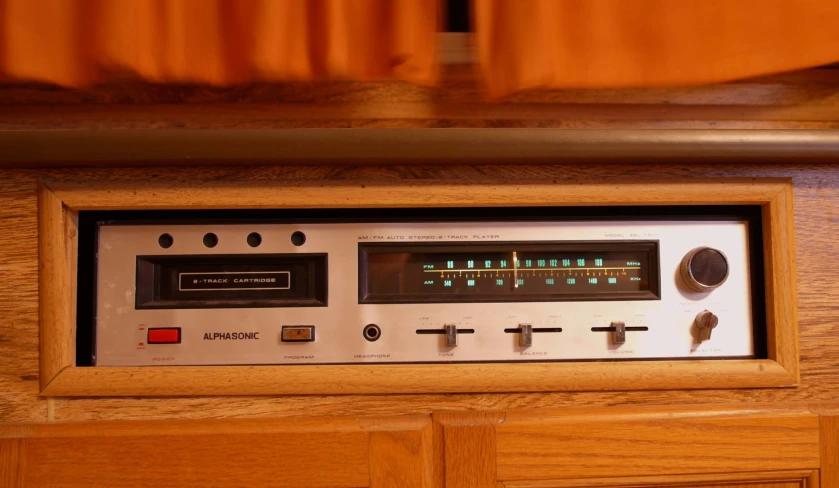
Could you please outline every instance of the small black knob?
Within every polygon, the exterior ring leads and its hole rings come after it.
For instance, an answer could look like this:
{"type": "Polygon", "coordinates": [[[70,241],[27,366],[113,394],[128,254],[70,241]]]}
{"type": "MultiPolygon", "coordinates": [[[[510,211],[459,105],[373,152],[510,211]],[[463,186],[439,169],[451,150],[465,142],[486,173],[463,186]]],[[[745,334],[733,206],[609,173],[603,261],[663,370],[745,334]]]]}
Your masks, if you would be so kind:
{"type": "Polygon", "coordinates": [[[692,250],[683,258],[680,269],[682,278],[687,286],[696,291],[701,292],[708,292],[722,285],[727,279],[729,272],[728,262],[726,256],[719,250],[707,247],[700,247],[692,250]]]}
{"type": "Polygon", "coordinates": [[[163,248],[170,248],[173,244],[174,240],[172,236],[168,233],[164,233],[159,236],[158,242],[160,247],[163,248]]]}
{"type": "Polygon", "coordinates": [[[291,234],[291,241],[294,246],[302,246],[306,241],[306,234],[300,231],[296,231],[291,234]]]}
{"type": "Polygon", "coordinates": [[[695,324],[698,330],[699,341],[704,342],[711,339],[712,330],[716,328],[719,322],[719,318],[714,314],[707,310],[700,312],[695,319],[695,324]]]}
{"type": "Polygon", "coordinates": [[[215,247],[218,244],[219,240],[216,234],[212,233],[207,233],[203,238],[203,242],[206,247],[211,248],[215,247]]]}

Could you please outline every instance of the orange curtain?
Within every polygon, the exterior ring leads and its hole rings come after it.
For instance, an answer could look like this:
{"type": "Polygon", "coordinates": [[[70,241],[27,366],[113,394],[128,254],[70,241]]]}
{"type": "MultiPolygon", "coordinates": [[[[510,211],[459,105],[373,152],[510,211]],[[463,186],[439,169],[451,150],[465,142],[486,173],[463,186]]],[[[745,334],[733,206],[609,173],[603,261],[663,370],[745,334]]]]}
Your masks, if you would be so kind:
{"type": "Polygon", "coordinates": [[[475,26],[480,66],[491,94],[497,96],[532,87],[566,88],[615,87],[711,83],[764,74],[804,68],[839,61],[839,0],[474,0],[475,26]]]}
{"type": "Polygon", "coordinates": [[[436,36],[439,14],[438,0],[0,0],[0,79],[49,82],[69,86],[87,85],[104,80],[108,75],[125,73],[155,82],[196,82],[220,85],[257,81],[332,79],[403,79],[421,83],[432,83],[436,76],[436,36]]]}

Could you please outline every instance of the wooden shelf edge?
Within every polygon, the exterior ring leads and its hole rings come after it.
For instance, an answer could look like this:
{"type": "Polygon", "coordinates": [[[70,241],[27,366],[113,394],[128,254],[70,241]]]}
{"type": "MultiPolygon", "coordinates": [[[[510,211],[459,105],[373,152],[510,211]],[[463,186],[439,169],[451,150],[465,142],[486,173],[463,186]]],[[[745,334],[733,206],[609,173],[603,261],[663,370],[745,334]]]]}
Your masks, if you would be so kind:
{"type": "Polygon", "coordinates": [[[236,366],[72,367],[64,369],[41,392],[41,396],[56,397],[134,396],[157,397],[162,396],[303,395],[394,394],[549,391],[619,391],[642,390],[793,387],[798,385],[798,379],[773,360],[682,360],[677,361],[579,362],[572,363],[410,364],[284,366],[236,366]]]}
{"type": "Polygon", "coordinates": [[[412,432],[421,431],[431,425],[431,415],[407,415],[392,417],[366,417],[346,416],[324,417],[282,418],[244,418],[132,420],[31,424],[18,424],[0,425],[0,438],[87,437],[94,435],[98,437],[127,436],[180,435],[202,435],[210,433],[228,432],[240,434],[261,434],[301,432],[412,432]]]}
{"type": "Polygon", "coordinates": [[[663,181],[625,180],[621,182],[541,180],[523,182],[494,180],[470,184],[434,181],[407,182],[401,181],[373,184],[357,181],[326,182],[315,180],[292,182],[296,192],[276,191],[283,186],[276,181],[182,182],[178,184],[130,181],[104,185],[53,180],[47,181],[56,196],[72,211],[105,210],[311,208],[341,208],[351,202],[353,208],[451,207],[537,206],[680,205],[766,205],[792,184],[790,178],[767,178],[758,180],[743,178],[721,180],[696,178],[675,183],[663,181]]]}

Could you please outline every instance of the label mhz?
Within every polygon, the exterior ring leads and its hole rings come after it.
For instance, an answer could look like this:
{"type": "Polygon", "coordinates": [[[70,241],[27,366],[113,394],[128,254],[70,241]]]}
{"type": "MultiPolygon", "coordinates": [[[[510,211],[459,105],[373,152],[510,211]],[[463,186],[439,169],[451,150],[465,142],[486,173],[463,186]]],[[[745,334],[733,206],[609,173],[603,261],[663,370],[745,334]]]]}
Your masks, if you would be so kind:
{"type": "Polygon", "coordinates": [[[217,291],[264,290],[290,290],[290,271],[266,271],[264,272],[223,272],[201,273],[179,273],[179,291],[203,291],[212,290],[217,291]]]}

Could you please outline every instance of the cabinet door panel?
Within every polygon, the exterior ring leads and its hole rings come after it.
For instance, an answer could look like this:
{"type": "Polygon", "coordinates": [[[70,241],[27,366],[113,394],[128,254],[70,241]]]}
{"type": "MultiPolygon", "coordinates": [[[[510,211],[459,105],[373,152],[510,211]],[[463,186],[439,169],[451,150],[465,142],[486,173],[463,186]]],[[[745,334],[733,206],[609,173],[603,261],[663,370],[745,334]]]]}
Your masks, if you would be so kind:
{"type": "Polygon", "coordinates": [[[805,410],[795,411],[752,410],[739,408],[635,409],[605,409],[601,412],[571,411],[546,414],[509,412],[504,423],[496,426],[497,472],[499,480],[587,478],[603,473],[618,476],[678,475],[708,473],[773,471],[803,469],[818,469],[820,461],[818,416],[805,410]]]}
{"type": "Polygon", "coordinates": [[[818,471],[803,471],[797,472],[733,473],[728,474],[675,476],[632,478],[595,478],[583,480],[518,481],[506,482],[499,482],[497,488],[675,488],[819,488],[818,471]]]}
{"type": "Polygon", "coordinates": [[[149,487],[182,486],[312,488],[408,487],[421,488],[429,486],[431,473],[431,423],[427,415],[394,419],[358,418],[282,419],[113,422],[0,426],[0,472],[1,486],[58,487],[149,487]]]}
{"type": "Polygon", "coordinates": [[[781,482],[777,483],[744,484],[709,485],[690,487],[691,488],[807,488],[802,483],[790,482],[781,482]]]}
{"type": "Polygon", "coordinates": [[[511,488],[640,488],[818,488],[818,475],[821,463],[819,416],[805,408],[757,408],[701,406],[685,407],[574,409],[555,411],[516,411],[488,413],[443,413],[435,415],[445,443],[444,462],[437,479],[445,479],[448,486],[464,486],[458,481],[468,478],[470,488],[496,488],[500,485],[511,488]]]}

